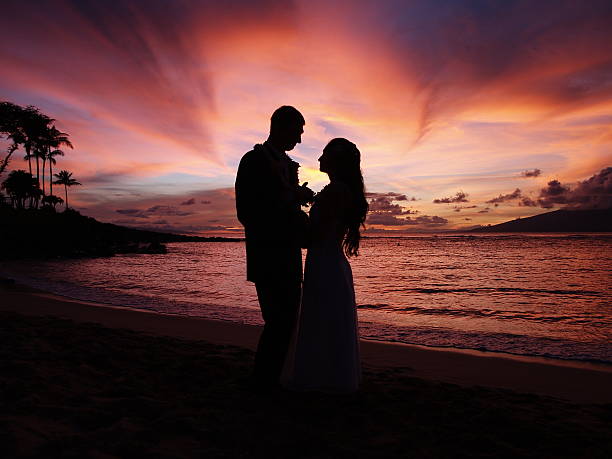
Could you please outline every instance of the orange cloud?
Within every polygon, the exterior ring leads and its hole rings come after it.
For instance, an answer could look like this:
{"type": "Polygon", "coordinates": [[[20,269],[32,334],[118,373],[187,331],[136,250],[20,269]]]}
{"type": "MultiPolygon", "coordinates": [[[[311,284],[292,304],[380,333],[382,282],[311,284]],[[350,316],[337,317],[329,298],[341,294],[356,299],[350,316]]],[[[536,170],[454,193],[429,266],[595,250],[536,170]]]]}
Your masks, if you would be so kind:
{"type": "Polygon", "coordinates": [[[485,201],[520,187],[523,196],[534,196],[553,178],[567,183],[584,180],[610,164],[612,140],[612,61],[609,56],[612,10],[608,2],[593,0],[587,7],[572,1],[547,2],[508,1],[493,7],[465,1],[426,2],[298,1],[178,2],[168,9],[168,2],[152,0],[115,1],[112,5],[86,1],[37,2],[36,9],[26,2],[8,0],[3,7],[0,57],[12,65],[0,66],[0,98],[23,104],[33,103],[57,119],[61,129],[70,132],[77,149],[61,160],[60,167],[74,170],[86,185],[75,192],[75,201],[107,217],[101,206],[112,196],[129,204],[132,198],[186,196],[204,189],[231,189],[239,157],[266,136],[270,113],[287,102],[298,107],[306,116],[304,142],[290,153],[302,164],[301,178],[318,191],[327,181],[316,164],[323,147],[334,136],[348,137],[360,147],[367,188],[417,196],[420,200],[414,204],[421,216],[436,216],[449,221],[447,226],[461,228],[470,217],[470,224],[495,222],[540,210],[505,204],[481,214],[485,201]],[[451,207],[432,204],[433,199],[452,195],[463,189],[478,208],[462,210],[461,221],[451,207]],[[520,172],[539,168],[543,173],[526,182],[520,172]]]}

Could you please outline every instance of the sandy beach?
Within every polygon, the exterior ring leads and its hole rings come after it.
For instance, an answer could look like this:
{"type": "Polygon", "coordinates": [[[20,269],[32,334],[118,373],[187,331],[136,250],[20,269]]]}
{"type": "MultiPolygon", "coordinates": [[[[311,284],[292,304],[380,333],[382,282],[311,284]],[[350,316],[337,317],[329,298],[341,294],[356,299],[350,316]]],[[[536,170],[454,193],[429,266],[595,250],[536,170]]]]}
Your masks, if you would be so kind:
{"type": "Polygon", "coordinates": [[[342,396],[282,392],[264,395],[253,392],[248,381],[259,328],[227,322],[160,314],[77,301],[18,286],[4,285],[0,290],[2,362],[0,377],[3,410],[0,416],[0,441],[13,456],[131,457],[138,452],[157,457],[288,457],[376,457],[395,455],[422,457],[608,457],[612,450],[612,370],[610,366],[479,352],[362,341],[364,384],[358,395],[342,396]]]}

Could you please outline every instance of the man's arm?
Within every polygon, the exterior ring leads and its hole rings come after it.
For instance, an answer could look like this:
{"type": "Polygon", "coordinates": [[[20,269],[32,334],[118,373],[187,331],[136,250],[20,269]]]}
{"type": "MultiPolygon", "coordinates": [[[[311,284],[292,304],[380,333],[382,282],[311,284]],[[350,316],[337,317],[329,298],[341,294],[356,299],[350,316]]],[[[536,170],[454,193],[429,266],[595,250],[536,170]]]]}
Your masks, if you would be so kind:
{"type": "Polygon", "coordinates": [[[240,222],[245,228],[252,225],[255,221],[254,214],[256,208],[255,195],[256,197],[255,182],[255,178],[257,175],[257,169],[252,157],[252,151],[243,156],[240,162],[237,173],[235,184],[235,193],[237,217],[240,222]]]}
{"type": "Polygon", "coordinates": [[[297,185],[297,172],[295,176],[295,187],[289,185],[286,180],[282,178],[280,166],[265,155],[265,152],[254,150],[244,155],[238,169],[235,186],[237,215],[240,222],[252,231],[261,232],[272,235],[278,231],[283,232],[291,231],[290,226],[300,205],[305,203],[312,198],[313,192],[306,187],[297,185]]]}

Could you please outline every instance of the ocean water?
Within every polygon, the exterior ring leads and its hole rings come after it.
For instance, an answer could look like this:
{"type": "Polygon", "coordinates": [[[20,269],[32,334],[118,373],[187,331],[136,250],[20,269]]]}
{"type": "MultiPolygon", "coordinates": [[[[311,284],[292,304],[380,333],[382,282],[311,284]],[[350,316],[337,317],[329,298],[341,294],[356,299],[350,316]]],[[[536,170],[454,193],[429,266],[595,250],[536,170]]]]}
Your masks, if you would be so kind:
{"type": "MultiPolygon", "coordinates": [[[[393,238],[367,238],[362,241],[361,256],[351,260],[355,282],[361,337],[424,345],[484,350],[565,359],[612,362],[612,235],[532,235],[422,235],[393,238]]],[[[168,255],[121,255],[108,258],[38,261],[13,261],[0,263],[0,274],[13,277],[26,284],[69,297],[166,313],[195,316],[261,325],[254,286],[245,280],[244,243],[168,243],[168,255]]]]}

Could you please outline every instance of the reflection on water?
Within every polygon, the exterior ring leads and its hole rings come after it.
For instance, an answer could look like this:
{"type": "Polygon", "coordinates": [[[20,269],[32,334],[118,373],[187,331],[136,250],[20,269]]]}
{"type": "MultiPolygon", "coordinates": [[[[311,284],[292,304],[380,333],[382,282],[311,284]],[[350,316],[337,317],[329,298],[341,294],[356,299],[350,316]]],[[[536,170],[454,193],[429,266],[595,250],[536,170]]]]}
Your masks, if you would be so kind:
{"type": "MultiPolygon", "coordinates": [[[[352,260],[362,336],[429,345],[462,347],[571,358],[612,361],[612,285],[611,236],[562,236],[485,235],[481,236],[443,236],[364,239],[361,257],[352,260]]],[[[260,323],[254,287],[245,281],[244,248],[242,243],[170,243],[168,255],[127,255],[98,259],[3,263],[3,270],[32,285],[77,298],[149,309],[161,312],[208,317],[252,323],[260,323]]]]}

